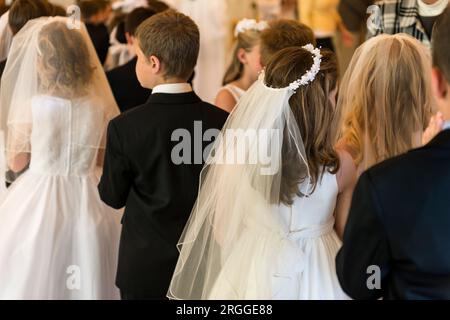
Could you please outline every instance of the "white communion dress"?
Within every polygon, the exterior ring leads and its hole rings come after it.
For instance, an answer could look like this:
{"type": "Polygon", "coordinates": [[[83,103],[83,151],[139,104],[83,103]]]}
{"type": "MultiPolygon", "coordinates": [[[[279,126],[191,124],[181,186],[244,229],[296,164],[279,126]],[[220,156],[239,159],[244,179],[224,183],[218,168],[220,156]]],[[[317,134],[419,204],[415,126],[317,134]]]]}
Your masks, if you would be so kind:
{"type": "MultiPolygon", "coordinates": [[[[258,210],[249,210],[250,214],[246,218],[240,238],[233,248],[232,252],[223,264],[223,268],[211,292],[210,299],[241,300],[265,299],[284,300],[342,300],[348,298],[339,285],[335,269],[335,257],[341,246],[341,242],[334,230],[334,212],[338,191],[336,176],[326,172],[312,195],[307,198],[297,198],[291,207],[281,205],[278,209],[279,217],[265,218],[257,214],[258,210]],[[271,282],[264,283],[260,281],[268,273],[272,275],[271,282]],[[276,225],[281,225],[281,230],[274,230],[276,225]]],[[[255,199],[249,199],[249,204],[259,202],[255,199]]]]}
{"type": "Polygon", "coordinates": [[[107,119],[102,108],[97,107],[102,103],[101,99],[93,97],[70,100],[49,96],[35,96],[31,101],[32,126],[30,139],[31,151],[30,168],[10,188],[0,206],[0,299],[119,299],[119,293],[115,285],[115,278],[120,228],[120,214],[103,203],[99,197],[97,189],[98,178],[95,173],[99,144],[103,137],[107,119]]]}

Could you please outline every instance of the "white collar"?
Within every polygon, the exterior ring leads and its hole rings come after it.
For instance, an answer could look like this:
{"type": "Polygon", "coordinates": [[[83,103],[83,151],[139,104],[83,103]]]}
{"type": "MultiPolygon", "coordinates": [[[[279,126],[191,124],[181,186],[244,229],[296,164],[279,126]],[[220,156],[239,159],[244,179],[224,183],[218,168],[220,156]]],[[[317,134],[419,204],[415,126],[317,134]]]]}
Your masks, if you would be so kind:
{"type": "Polygon", "coordinates": [[[450,121],[445,121],[443,126],[442,129],[443,131],[446,130],[450,129],[450,121]]]}
{"type": "Polygon", "coordinates": [[[152,94],[158,93],[175,94],[185,93],[192,92],[192,86],[188,83],[174,83],[172,84],[163,84],[155,86],[152,91],[152,94]]]}
{"type": "Polygon", "coordinates": [[[432,17],[439,16],[444,11],[448,4],[449,0],[438,0],[436,3],[432,4],[427,4],[422,0],[418,0],[418,6],[419,16],[426,17],[432,17]]]}

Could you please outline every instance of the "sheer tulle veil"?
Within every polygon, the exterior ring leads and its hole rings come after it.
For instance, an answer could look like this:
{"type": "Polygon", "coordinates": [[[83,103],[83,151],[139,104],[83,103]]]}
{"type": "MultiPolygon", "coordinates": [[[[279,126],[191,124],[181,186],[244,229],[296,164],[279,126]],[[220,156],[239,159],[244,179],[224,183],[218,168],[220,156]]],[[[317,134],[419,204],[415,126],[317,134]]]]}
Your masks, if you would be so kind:
{"type": "MultiPolygon", "coordinates": [[[[282,265],[277,264],[279,256],[301,259],[300,253],[289,241],[291,226],[282,222],[277,213],[279,209],[283,171],[283,156],[287,155],[299,164],[304,175],[299,187],[302,194],[307,196],[310,188],[310,176],[303,141],[296,121],[289,105],[290,98],[298,87],[312,81],[320,67],[321,52],[310,45],[305,47],[315,55],[315,67],[296,82],[285,88],[272,88],[266,85],[264,72],[260,75],[259,79],[242,98],[227,121],[212,150],[202,173],[198,197],[189,221],[183,233],[178,246],[180,255],[168,294],[169,299],[222,299],[221,292],[214,289],[219,277],[229,283],[227,299],[231,290],[234,299],[271,299],[275,294],[270,284],[274,274],[281,273],[289,261],[283,261],[282,265]],[[263,252],[252,252],[251,256],[233,254],[233,247],[248,227],[256,227],[261,229],[261,234],[271,239],[263,252]],[[224,271],[229,263],[237,264],[236,259],[241,262],[239,279],[228,279],[224,271]],[[299,254],[286,255],[287,249],[299,254]],[[254,273],[254,265],[258,266],[258,272],[254,273]]],[[[249,248],[253,247],[250,240],[249,248]]]]}
{"type": "MultiPolygon", "coordinates": [[[[32,110],[32,100],[39,96],[48,96],[62,100],[69,104],[73,103],[81,99],[91,102],[92,112],[85,114],[72,110],[63,115],[70,123],[73,137],[82,137],[79,133],[85,131],[86,126],[92,125],[92,113],[97,114],[96,119],[103,119],[95,124],[101,126],[95,135],[81,141],[73,140],[73,144],[79,147],[98,148],[105,148],[105,134],[108,121],[119,113],[118,108],[92,43],[84,25],[80,24],[71,25],[72,21],[68,18],[62,17],[44,17],[29,21],[14,38],[1,83],[0,104],[0,129],[4,132],[6,141],[5,146],[7,154],[31,153],[32,120],[39,115],[37,110],[32,110]]],[[[63,119],[53,119],[58,122],[63,119]]]]}

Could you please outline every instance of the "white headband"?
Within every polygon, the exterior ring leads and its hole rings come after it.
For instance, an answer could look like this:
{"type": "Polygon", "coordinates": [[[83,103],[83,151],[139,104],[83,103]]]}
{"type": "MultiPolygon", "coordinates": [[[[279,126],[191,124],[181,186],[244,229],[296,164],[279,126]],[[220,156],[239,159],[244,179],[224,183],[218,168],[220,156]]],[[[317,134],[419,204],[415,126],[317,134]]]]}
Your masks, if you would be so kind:
{"type": "Polygon", "coordinates": [[[241,33],[251,30],[256,31],[263,31],[263,30],[268,28],[269,24],[265,21],[257,22],[256,20],[252,19],[244,19],[240,21],[239,22],[236,26],[234,35],[236,37],[241,33]]]}
{"type": "Polygon", "coordinates": [[[302,47],[302,48],[310,52],[313,56],[313,64],[310,70],[309,70],[299,79],[293,82],[289,85],[289,88],[294,91],[296,91],[300,86],[304,86],[314,81],[316,77],[320,70],[322,56],[319,48],[314,48],[313,44],[308,44],[302,47]]]}

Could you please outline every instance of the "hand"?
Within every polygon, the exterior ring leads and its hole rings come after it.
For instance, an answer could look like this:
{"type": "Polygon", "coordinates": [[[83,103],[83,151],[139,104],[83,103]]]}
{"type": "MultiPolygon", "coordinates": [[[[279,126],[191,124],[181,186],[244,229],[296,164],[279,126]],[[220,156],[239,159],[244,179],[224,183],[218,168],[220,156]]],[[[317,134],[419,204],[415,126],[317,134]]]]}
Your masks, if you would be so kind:
{"type": "Polygon", "coordinates": [[[444,120],[442,112],[438,112],[437,114],[432,117],[431,117],[429,125],[425,131],[423,135],[422,140],[423,145],[424,145],[430,142],[436,135],[442,131],[443,127],[445,121],[444,120]]]}

